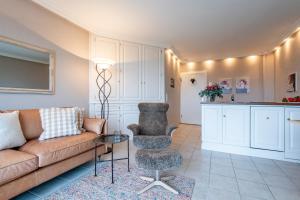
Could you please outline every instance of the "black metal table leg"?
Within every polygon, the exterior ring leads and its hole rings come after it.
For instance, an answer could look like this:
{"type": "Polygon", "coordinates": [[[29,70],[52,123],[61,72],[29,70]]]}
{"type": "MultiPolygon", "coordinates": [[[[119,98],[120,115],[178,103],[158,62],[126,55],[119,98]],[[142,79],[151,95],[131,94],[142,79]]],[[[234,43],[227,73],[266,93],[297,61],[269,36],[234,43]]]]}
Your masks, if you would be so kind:
{"type": "Polygon", "coordinates": [[[95,144],[94,153],[94,169],[95,167],[94,171],[95,169],[95,174],[93,175],[97,176],[97,144],[95,144]]]}
{"type": "Polygon", "coordinates": [[[130,172],[129,163],[129,153],[130,155],[129,150],[129,140],[127,140],[127,145],[128,143],[127,147],[128,153],[128,158],[127,156],[128,160],[128,172],[130,172]]]}
{"type": "Polygon", "coordinates": [[[113,149],[113,145],[112,143],[112,148],[111,157],[111,161],[112,175],[112,184],[114,184],[114,178],[113,169],[114,171],[113,166],[114,168],[113,162],[114,158],[113,157],[114,150],[113,149]]]}

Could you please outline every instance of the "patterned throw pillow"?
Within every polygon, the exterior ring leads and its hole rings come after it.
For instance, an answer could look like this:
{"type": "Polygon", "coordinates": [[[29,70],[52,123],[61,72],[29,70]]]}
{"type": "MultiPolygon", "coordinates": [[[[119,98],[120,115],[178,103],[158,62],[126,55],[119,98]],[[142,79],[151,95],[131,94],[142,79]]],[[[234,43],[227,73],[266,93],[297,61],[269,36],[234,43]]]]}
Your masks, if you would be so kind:
{"type": "Polygon", "coordinates": [[[78,128],[81,132],[85,132],[86,131],[83,127],[84,116],[85,110],[84,108],[74,107],[76,109],[77,115],[77,122],[78,128]]]}
{"type": "Polygon", "coordinates": [[[76,108],[48,108],[39,110],[42,124],[43,131],[44,132],[40,135],[39,140],[44,140],[58,137],[74,135],[80,134],[81,132],[78,128],[78,112],[76,112],[76,108]]]}

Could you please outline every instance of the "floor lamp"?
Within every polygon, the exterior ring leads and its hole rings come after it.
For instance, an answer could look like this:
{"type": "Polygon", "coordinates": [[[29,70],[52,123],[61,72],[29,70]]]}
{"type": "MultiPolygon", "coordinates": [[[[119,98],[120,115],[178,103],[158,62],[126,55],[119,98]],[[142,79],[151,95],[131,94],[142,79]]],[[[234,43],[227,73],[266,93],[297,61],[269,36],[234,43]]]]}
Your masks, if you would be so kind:
{"type": "MultiPolygon", "coordinates": [[[[98,99],[101,107],[101,111],[100,116],[102,119],[106,119],[107,126],[105,127],[107,128],[106,132],[108,133],[108,129],[109,123],[108,125],[109,111],[109,103],[108,99],[111,93],[111,86],[109,82],[112,77],[112,73],[109,69],[114,63],[114,61],[108,59],[100,58],[94,58],[93,61],[96,66],[97,77],[96,80],[96,84],[98,88],[98,99]]],[[[107,151],[106,154],[111,152],[112,151],[110,147],[107,147],[107,151]]]]}
{"type": "Polygon", "coordinates": [[[96,80],[96,84],[98,88],[98,98],[101,108],[101,112],[100,117],[104,119],[108,120],[109,116],[109,103],[108,99],[111,93],[111,86],[109,82],[112,77],[112,73],[108,68],[114,64],[114,61],[108,59],[100,58],[94,58],[93,61],[95,63],[96,67],[97,76],[96,80]]]}

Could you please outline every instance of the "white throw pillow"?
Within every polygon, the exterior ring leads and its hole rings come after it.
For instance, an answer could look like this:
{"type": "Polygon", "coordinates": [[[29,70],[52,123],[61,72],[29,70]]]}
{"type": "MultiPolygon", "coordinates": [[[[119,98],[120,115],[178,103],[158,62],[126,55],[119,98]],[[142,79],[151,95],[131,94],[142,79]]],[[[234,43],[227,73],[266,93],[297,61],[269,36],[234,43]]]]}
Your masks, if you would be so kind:
{"type": "Polygon", "coordinates": [[[12,148],[21,146],[26,143],[26,140],[23,134],[19,120],[19,111],[13,111],[15,112],[4,113],[0,113],[0,150],[12,148]]]}
{"type": "Polygon", "coordinates": [[[58,137],[74,135],[80,134],[81,132],[78,128],[78,114],[76,110],[76,108],[49,108],[45,109],[39,109],[42,125],[43,131],[44,132],[40,135],[39,140],[44,140],[58,137]]]}

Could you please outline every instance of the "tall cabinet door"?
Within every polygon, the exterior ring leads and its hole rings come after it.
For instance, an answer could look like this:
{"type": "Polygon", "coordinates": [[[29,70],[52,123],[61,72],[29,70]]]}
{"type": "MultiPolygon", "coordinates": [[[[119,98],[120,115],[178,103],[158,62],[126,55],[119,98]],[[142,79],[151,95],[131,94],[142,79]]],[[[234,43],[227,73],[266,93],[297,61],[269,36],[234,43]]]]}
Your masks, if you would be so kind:
{"type": "Polygon", "coordinates": [[[157,47],[147,46],[143,46],[143,98],[144,100],[153,101],[158,101],[162,99],[163,87],[162,81],[163,81],[162,75],[163,77],[162,58],[162,53],[163,53],[161,49],[157,47]]]}
{"type": "Polygon", "coordinates": [[[296,159],[300,160],[300,108],[286,108],[285,111],[285,158],[292,159],[296,159]]]}
{"type": "Polygon", "coordinates": [[[121,100],[140,100],[142,95],[141,94],[141,86],[142,82],[141,77],[142,66],[141,59],[141,46],[135,43],[123,42],[120,47],[120,61],[121,65],[120,69],[121,93],[121,100]]]}
{"type": "MultiPolygon", "coordinates": [[[[116,63],[108,69],[112,74],[112,76],[109,82],[111,86],[111,93],[109,99],[112,100],[118,100],[119,98],[119,48],[120,44],[118,40],[114,40],[101,37],[93,37],[94,43],[92,51],[92,59],[96,57],[101,58],[109,59],[114,61],[116,63]]],[[[96,79],[97,77],[96,66],[92,66],[93,68],[93,73],[90,77],[93,87],[91,93],[95,94],[94,95],[95,100],[99,99],[98,98],[97,94],[99,89],[97,88],[96,79]]],[[[106,77],[110,76],[108,75],[110,74],[106,73],[106,77]]],[[[103,85],[101,81],[99,85],[103,85]]]]}
{"type": "Polygon", "coordinates": [[[271,150],[280,151],[284,151],[284,107],[252,107],[251,110],[251,147],[256,148],[271,150]]]}
{"type": "Polygon", "coordinates": [[[248,147],[250,146],[250,107],[248,106],[241,106],[236,105],[232,106],[223,106],[223,143],[225,144],[241,146],[248,147]]]}
{"type": "Polygon", "coordinates": [[[202,108],[202,137],[203,141],[208,142],[218,143],[222,143],[223,138],[222,137],[222,106],[216,105],[203,105],[202,108]]]}

